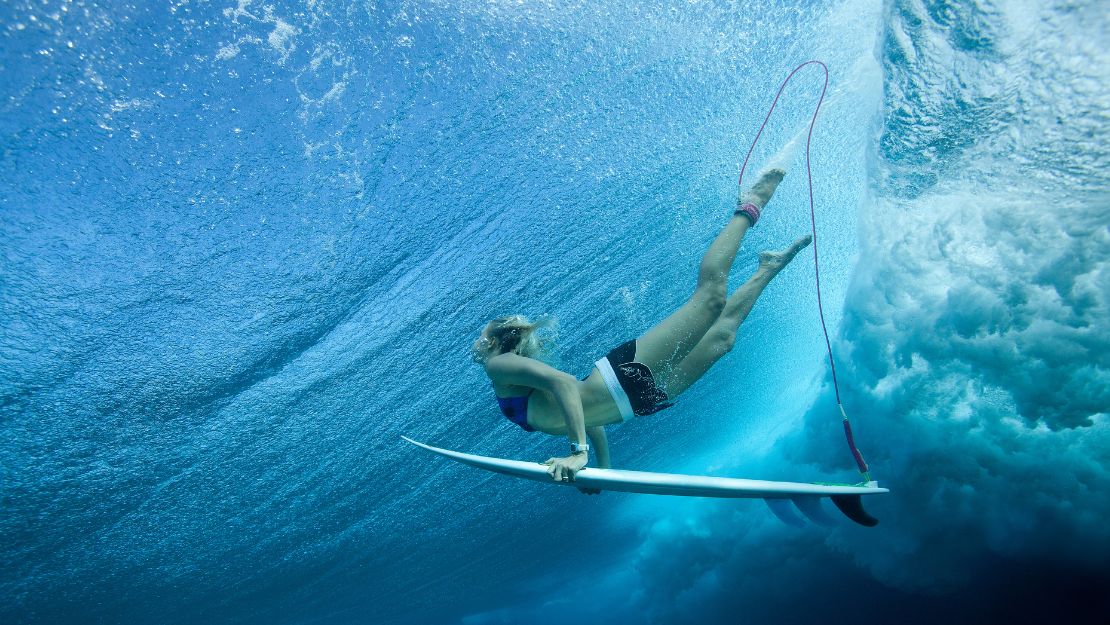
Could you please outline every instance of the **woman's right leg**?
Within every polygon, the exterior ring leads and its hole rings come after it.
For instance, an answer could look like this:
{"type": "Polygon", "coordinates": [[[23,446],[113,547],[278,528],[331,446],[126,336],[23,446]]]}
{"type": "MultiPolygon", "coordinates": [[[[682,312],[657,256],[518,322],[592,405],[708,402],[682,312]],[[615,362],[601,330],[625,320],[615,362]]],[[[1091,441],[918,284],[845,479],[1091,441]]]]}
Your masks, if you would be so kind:
{"type": "Polygon", "coordinates": [[[703,375],[722,357],[732,349],[738,328],[750,312],[756,301],[773,278],[803,249],[811,243],[813,237],[806,235],[784,250],[777,252],[764,252],[760,254],[760,264],[754,275],[730,296],[721,315],[689,353],[683,361],[666,372],[662,382],[669,397],[673,399],[686,390],[703,375]]]}
{"type": "MultiPolygon", "coordinates": [[[[691,297],[675,312],[637,339],[635,361],[643,363],[653,370],[664,375],[685,358],[716,321],[725,308],[728,274],[741,242],[751,223],[742,213],[733,217],[718,235],[703,257],[699,269],[697,284],[691,297]]],[[[773,169],[764,173],[742,201],[752,203],[762,209],[770,199],[785,173],[782,169],[773,169]]]]}

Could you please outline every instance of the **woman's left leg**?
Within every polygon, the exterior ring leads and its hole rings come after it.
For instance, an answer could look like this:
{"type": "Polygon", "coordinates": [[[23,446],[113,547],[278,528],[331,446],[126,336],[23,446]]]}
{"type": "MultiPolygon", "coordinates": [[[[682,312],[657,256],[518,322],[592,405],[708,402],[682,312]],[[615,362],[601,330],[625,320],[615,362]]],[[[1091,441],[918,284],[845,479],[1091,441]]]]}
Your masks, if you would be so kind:
{"type": "Polygon", "coordinates": [[[664,372],[663,388],[669,397],[673,399],[683,392],[708,371],[711,366],[732,349],[738,327],[748,315],[760,295],[773,278],[803,249],[811,243],[812,237],[808,235],[799,239],[783,251],[761,253],[759,267],[750,279],[729,297],[721,314],[684,359],[675,367],[664,372]]]}

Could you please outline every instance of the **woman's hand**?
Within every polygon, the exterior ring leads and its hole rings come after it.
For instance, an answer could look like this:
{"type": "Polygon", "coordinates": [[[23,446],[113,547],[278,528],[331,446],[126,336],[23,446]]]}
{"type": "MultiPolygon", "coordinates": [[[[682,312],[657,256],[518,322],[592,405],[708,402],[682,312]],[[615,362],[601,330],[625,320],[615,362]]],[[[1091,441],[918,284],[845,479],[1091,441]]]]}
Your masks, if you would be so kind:
{"type": "Polygon", "coordinates": [[[551,458],[544,462],[545,465],[549,465],[548,473],[553,476],[554,481],[573,481],[576,473],[587,465],[588,458],[588,454],[584,452],[561,458],[551,458]]]}

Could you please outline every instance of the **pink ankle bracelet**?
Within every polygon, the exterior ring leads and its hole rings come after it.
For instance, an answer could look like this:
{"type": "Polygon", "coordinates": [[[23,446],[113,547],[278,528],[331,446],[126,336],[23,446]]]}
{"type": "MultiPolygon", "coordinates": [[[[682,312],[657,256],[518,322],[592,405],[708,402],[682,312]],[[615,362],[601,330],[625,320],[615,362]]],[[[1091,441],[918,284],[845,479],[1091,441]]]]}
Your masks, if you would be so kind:
{"type": "Polygon", "coordinates": [[[752,203],[745,203],[736,210],[734,214],[738,215],[743,214],[749,218],[751,222],[751,226],[754,226],[757,222],[760,216],[760,209],[752,203]]]}

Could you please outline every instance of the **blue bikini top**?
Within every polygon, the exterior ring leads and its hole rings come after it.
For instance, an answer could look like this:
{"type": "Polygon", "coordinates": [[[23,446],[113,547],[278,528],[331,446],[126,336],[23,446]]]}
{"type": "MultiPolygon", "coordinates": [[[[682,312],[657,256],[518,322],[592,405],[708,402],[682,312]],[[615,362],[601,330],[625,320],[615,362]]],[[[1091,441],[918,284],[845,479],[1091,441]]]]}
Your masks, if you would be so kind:
{"type": "Polygon", "coordinates": [[[518,425],[526,431],[531,432],[536,430],[528,425],[527,418],[528,400],[535,389],[531,389],[526,395],[509,397],[504,397],[496,396],[499,407],[506,418],[518,425]]]}

